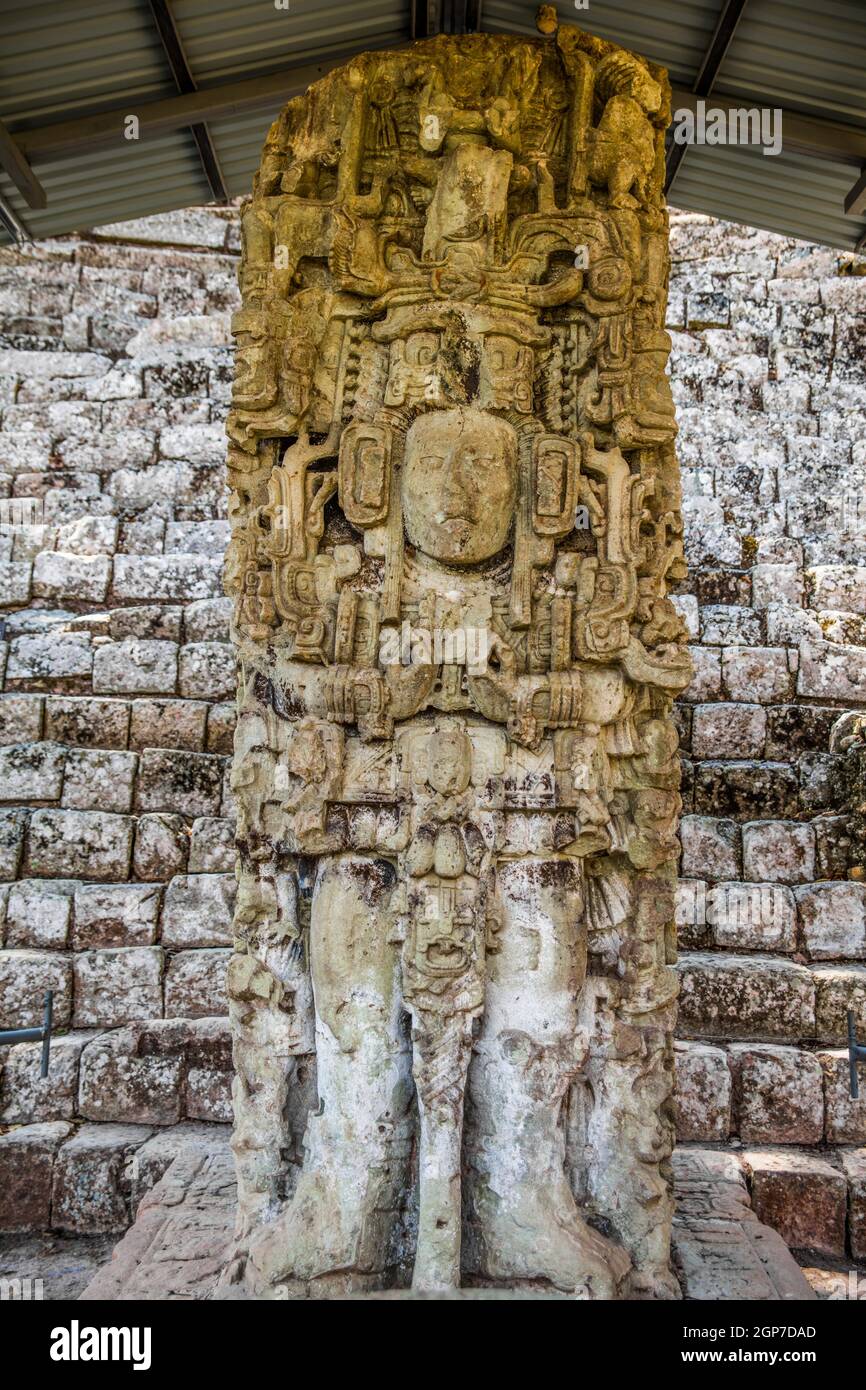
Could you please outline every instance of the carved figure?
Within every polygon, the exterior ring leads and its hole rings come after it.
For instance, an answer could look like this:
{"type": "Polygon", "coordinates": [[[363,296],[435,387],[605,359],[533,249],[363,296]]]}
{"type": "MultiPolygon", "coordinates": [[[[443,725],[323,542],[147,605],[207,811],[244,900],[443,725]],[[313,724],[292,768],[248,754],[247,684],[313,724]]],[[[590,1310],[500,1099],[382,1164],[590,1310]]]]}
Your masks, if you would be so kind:
{"type": "Polygon", "coordinates": [[[436,37],[402,53],[360,56],[291,102],[270,132],[253,198],[246,206],[235,392],[228,425],[232,536],[227,572],[241,676],[233,790],[238,802],[239,892],[229,990],[235,1041],[235,1145],[240,1189],[236,1255],[225,1277],[267,1297],[311,1297],[404,1284],[438,1292],[466,1284],[561,1290],[579,1298],[678,1297],[669,1263],[675,826],[680,804],[671,699],[691,678],[683,628],[665,586],[684,575],[673,412],[665,376],[666,217],[661,190],[669,89],[665,72],[577,29],[559,27],[545,10],[535,41],[504,36],[436,37]]]}

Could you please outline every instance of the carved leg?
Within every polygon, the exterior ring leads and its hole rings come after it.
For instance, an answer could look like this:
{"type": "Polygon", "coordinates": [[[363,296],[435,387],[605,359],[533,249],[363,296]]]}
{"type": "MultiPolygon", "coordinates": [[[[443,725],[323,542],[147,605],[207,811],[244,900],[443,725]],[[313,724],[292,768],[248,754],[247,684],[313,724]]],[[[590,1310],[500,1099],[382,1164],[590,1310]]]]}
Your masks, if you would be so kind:
{"type": "Polygon", "coordinates": [[[587,1036],[577,1023],[578,1000],[585,976],[586,942],[581,923],[580,867],[573,861],[524,861],[500,865],[498,873],[503,918],[498,953],[489,960],[486,1010],[470,1073],[474,1141],[472,1154],[474,1262],[482,1277],[505,1281],[545,1281],[584,1298],[613,1298],[631,1263],[624,1251],[587,1226],[578,1213],[565,1170],[564,1097],[586,1056],[587,1036]]]}
{"type": "Polygon", "coordinates": [[[305,1140],[306,1159],[294,1196],[276,1221],[251,1241],[251,1259],[262,1286],[286,1285],[288,1293],[333,1293],[357,1288],[381,1286],[388,1263],[393,1224],[404,1189],[411,1138],[412,1081],[408,1039],[402,1029],[397,950],[388,941],[388,909],[395,871],[384,861],[347,855],[320,860],[311,913],[311,963],[316,1012],[316,1044],[320,1111],[310,1117],[305,1140]]]}

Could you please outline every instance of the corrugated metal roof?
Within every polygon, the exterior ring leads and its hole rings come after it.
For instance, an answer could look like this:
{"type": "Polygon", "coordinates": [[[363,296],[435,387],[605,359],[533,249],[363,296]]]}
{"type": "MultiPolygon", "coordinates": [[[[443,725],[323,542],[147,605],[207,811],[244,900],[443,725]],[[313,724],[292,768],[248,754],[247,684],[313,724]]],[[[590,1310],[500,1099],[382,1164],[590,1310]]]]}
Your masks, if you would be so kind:
{"type": "MultiPolygon", "coordinates": [[[[146,0],[0,0],[0,114],[12,133],[107,110],[135,113],[137,105],[173,96],[177,92],[146,0]]],[[[866,133],[866,2],[855,0],[749,0],[712,92],[751,105],[769,105],[843,123],[866,133]]],[[[270,0],[170,0],[195,82],[201,89],[409,40],[410,0],[291,0],[286,11],[270,0]]],[[[747,147],[692,147],[681,165],[669,200],[674,204],[853,250],[864,230],[865,219],[844,217],[844,197],[857,178],[858,166],[848,160],[788,153],[772,160],[747,147]]],[[[44,211],[30,209],[4,172],[0,172],[0,193],[34,236],[45,236],[208,200],[209,191],[192,138],[186,129],[174,133],[66,156],[33,162],[50,200],[44,211]]],[[[667,66],[675,86],[690,90],[714,31],[723,0],[590,0],[588,9],[577,9],[572,0],[558,0],[559,15],[667,66]]],[[[272,107],[213,119],[208,125],[231,197],[249,191],[264,134],[278,103],[272,107]]],[[[489,32],[535,32],[536,0],[483,0],[482,27],[489,32]]]]}

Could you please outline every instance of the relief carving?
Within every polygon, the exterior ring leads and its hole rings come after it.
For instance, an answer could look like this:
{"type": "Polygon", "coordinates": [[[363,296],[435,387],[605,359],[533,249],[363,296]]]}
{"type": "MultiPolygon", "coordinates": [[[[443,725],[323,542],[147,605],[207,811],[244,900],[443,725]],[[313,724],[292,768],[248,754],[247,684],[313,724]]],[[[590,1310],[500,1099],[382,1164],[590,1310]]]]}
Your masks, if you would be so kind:
{"type": "Polygon", "coordinates": [[[691,679],[683,626],[665,590],[685,574],[665,329],[667,221],[662,192],[670,87],[662,69],[557,20],[543,6],[537,36],[441,36],[400,52],[360,55],[289,103],[270,131],[244,223],[235,385],[228,425],[232,536],[226,571],[242,678],[233,784],[238,807],[239,890],[229,988],[235,1043],[235,1148],[240,1189],[236,1257],[224,1276],[261,1296],[298,1298],[406,1286],[429,1292],[486,1285],[565,1292],[579,1298],[678,1298],[670,1262],[674,972],[673,907],[679,774],[670,701],[691,679]]]}

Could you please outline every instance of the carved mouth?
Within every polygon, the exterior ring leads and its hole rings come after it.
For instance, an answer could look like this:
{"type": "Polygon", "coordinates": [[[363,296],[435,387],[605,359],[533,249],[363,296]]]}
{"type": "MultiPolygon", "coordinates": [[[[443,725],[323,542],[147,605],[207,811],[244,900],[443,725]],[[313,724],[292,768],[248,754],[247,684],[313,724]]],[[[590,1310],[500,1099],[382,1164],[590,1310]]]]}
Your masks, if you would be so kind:
{"type": "Polygon", "coordinates": [[[467,958],[465,948],[447,938],[441,938],[428,945],[425,955],[425,963],[427,968],[436,973],[458,973],[466,968],[467,958]]]}

